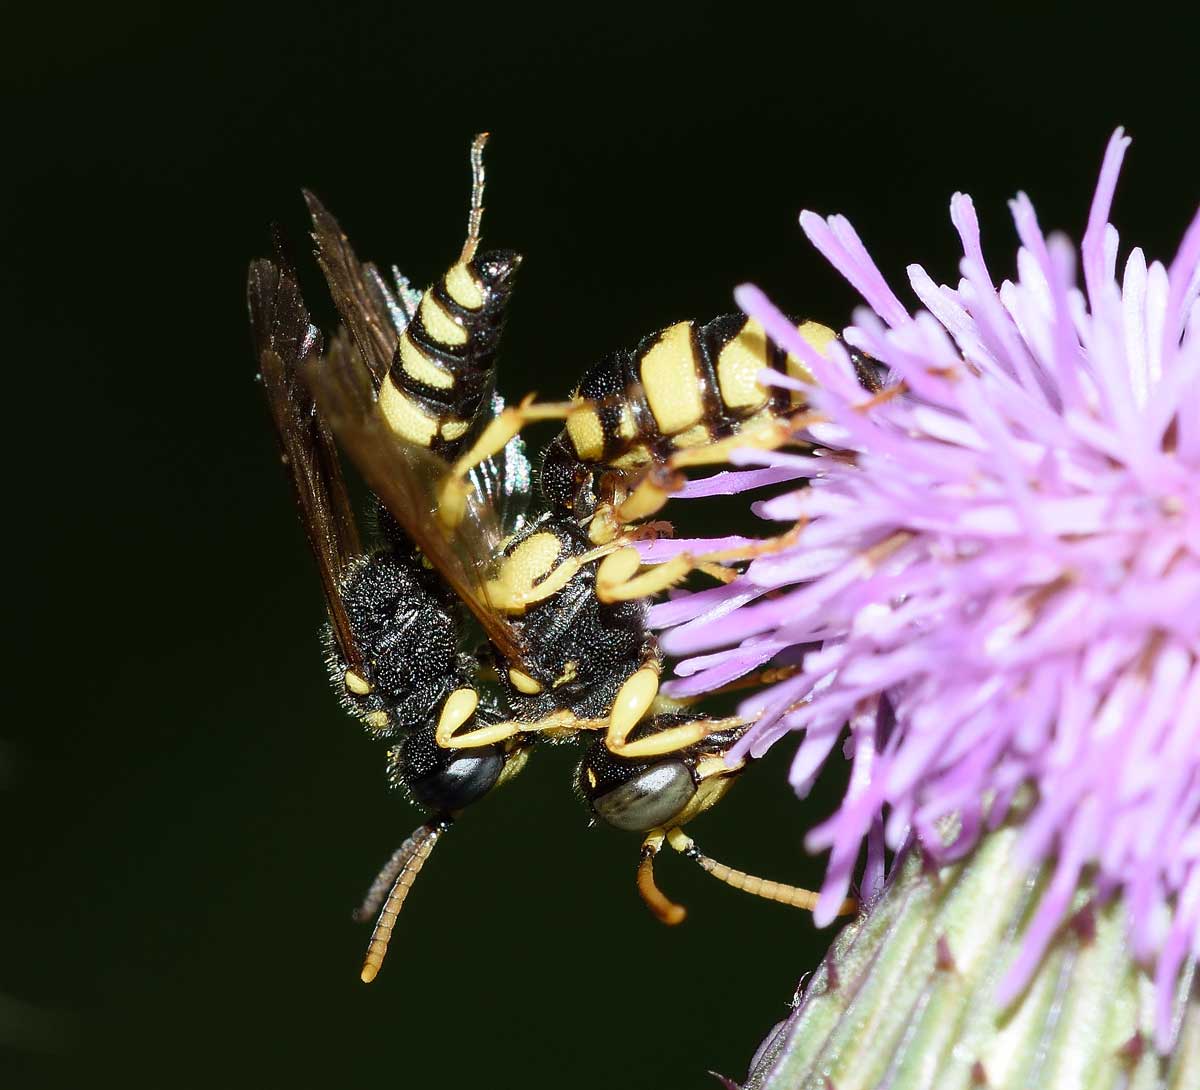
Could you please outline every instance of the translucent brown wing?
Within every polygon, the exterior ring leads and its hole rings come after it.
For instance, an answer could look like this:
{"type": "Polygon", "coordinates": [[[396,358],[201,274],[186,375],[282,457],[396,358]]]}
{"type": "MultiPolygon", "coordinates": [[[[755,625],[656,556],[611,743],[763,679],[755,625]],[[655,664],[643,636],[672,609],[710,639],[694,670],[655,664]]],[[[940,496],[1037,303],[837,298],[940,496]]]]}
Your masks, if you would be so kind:
{"type": "Polygon", "coordinates": [[[336,307],[370,372],[374,389],[378,388],[391,363],[395,347],[411,313],[402,285],[395,295],[389,291],[383,277],[374,266],[360,262],[339,224],[313,193],[305,190],[304,194],[312,219],[317,258],[328,284],[336,307]]]}
{"type": "Polygon", "coordinates": [[[302,525],[318,567],[334,636],[340,652],[348,666],[363,666],[341,598],[340,587],[352,561],[361,553],[361,545],[332,436],[318,415],[312,396],[299,377],[299,365],[320,352],[320,335],[310,322],[294,273],[285,263],[262,259],[250,264],[247,295],[260,379],[275,428],[282,461],[291,482],[302,525]]]}
{"type": "Polygon", "coordinates": [[[470,609],[496,650],[511,663],[524,662],[524,647],[511,622],[490,603],[485,586],[488,567],[498,551],[502,531],[487,494],[474,490],[469,497],[467,511],[459,526],[448,532],[437,518],[437,487],[450,468],[441,458],[424,448],[405,442],[389,428],[377,409],[372,372],[344,332],[333,340],[325,357],[308,361],[300,372],[316,402],[322,420],[326,422],[363,479],[459,599],[470,609]]]}

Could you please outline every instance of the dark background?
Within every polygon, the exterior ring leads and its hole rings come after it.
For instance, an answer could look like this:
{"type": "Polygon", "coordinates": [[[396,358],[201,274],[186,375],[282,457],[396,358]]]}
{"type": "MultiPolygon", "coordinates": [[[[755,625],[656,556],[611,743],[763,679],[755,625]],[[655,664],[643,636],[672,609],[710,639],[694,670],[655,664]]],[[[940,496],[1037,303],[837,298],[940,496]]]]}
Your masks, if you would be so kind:
{"type": "MultiPolygon", "coordinates": [[[[803,915],[740,897],[665,856],[660,879],[692,909],[682,928],[664,930],[640,906],[631,883],[636,841],[587,824],[568,787],[572,753],[542,753],[519,781],[469,814],[439,850],[405,910],[385,973],[368,989],[356,977],[366,935],[347,916],[378,865],[419,819],[382,787],[382,754],[338,712],[318,661],[319,596],[255,389],[243,304],[244,269],[277,218],[302,250],[302,183],[329,202],[365,256],[398,262],[419,286],[441,273],[462,244],[470,134],[492,129],[485,241],[526,253],[502,361],[505,390],[562,395],[590,360],[672,320],[730,310],[732,285],[753,278],[788,309],[842,323],[853,295],[806,245],[794,221],[800,207],[847,212],[898,289],[908,260],[950,278],[957,253],[946,205],[955,188],[975,194],[996,274],[1008,274],[1014,247],[1004,200],[1026,187],[1045,225],[1080,235],[1104,144],[1118,122],[1135,136],[1116,212],[1125,237],[1169,260],[1198,195],[1193,66],[1198,19],[1144,9],[1112,21],[1093,8],[799,5],[787,20],[741,5],[587,5],[533,17],[512,6],[388,5],[356,13],[300,0],[285,5],[58,7],[6,14],[2,236],[9,568],[6,724],[0,735],[0,1069],[7,1086],[498,1085],[707,1086],[710,1067],[737,1077],[827,941],[803,915]]],[[[711,854],[776,877],[816,882],[821,866],[799,849],[804,830],[832,804],[791,799],[782,746],[696,831],[711,854]]]]}

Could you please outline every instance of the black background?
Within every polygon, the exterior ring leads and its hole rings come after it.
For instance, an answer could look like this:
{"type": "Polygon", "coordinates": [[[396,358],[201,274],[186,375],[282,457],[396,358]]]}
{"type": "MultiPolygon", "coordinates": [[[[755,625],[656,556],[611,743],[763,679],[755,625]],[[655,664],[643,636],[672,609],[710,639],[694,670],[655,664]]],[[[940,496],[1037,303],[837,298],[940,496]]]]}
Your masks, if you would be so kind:
{"type": "MultiPolygon", "coordinates": [[[[526,253],[502,362],[505,390],[561,395],[590,360],[676,318],[728,311],[732,285],[752,278],[790,310],[842,323],[854,297],[803,241],[794,218],[801,207],[848,213],[898,290],[906,261],[921,260],[939,280],[953,276],[957,251],[946,205],[955,188],[975,194],[996,274],[1009,274],[1015,249],[1004,200],[1027,188],[1045,225],[1079,236],[1106,138],[1118,122],[1135,136],[1115,214],[1125,236],[1168,260],[1197,200],[1194,49],[1200,26],[1149,6],[1112,20],[1093,8],[798,5],[786,19],[745,5],[588,5],[535,16],[515,6],[389,5],[358,11],[296,0],[285,5],[47,7],[6,15],[2,244],[9,568],[6,726],[0,736],[0,1064],[15,1086],[481,1085],[705,1086],[710,1067],[737,1077],[827,941],[804,916],[737,896],[667,857],[660,878],[692,911],[673,932],[652,922],[633,893],[634,840],[587,825],[569,790],[570,751],[542,753],[518,783],[476,808],[442,845],[406,908],[388,966],[371,989],[356,980],[365,935],[347,916],[375,869],[418,818],[382,789],[382,754],[338,713],[318,661],[319,598],[254,385],[243,303],[244,268],[277,218],[301,248],[303,183],[327,200],[366,256],[397,262],[420,285],[442,272],[462,243],[470,134],[492,129],[485,241],[526,253]]],[[[710,853],[773,876],[816,882],[821,863],[802,855],[801,836],[831,802],[794,803],[782,746],[697,830],[710,853]]]]}

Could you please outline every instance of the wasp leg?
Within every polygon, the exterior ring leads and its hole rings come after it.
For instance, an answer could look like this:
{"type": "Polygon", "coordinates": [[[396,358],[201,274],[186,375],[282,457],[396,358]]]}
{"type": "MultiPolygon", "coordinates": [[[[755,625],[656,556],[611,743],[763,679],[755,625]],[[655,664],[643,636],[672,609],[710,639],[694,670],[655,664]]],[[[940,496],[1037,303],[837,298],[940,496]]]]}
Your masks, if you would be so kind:
{"type": "Polygon", "coordinates": [[[797,433],[810,425],[826,420],[822,415],[806,411],[789,418],[773,420],[762,426],[747,430],[702,446],[692,447],[675,452],[666,461],[667,469],[677,471],[686,467],[728,463],[730,454],[737,450],[747,448],[774,450],[797,440],[797,433]]]}
{"type": "Polygon", "coordinates": [[[729,718],[715,720],[710,718],[698,719],[676,725],[650,736],[630,741],[625,740],[625,736],[613,731],[611,722],[605,740],[607,749],[622,757],[637,758],[657,756],[675,752],[700,742],[712,733],[745,725],[745,721],[736,717],[729,718]]]}
{"type": "Polygon", "coordinates": [[[793,546],[799,539],[805,525],[802,521],[783,534],[732,548],[694,556],[684,552],[670,560],[641,571],[641,556],[633,546],[622,545],[625,538],[618,539],[585,555],[589,559],[609,553],[597,568],[596,595],[603,603],[649,597],[677,584],[694,571],[700,571],[722,584],[732,582],[739,573],[725,565],[731,562],[748,560],[782,551],[793,546]]]}
{"type": "Polygon", "coordinates": [[[679,491],[687,481],[681,473],[671,471],[675,455],[667,460],[666,466],[652,468],[616,506],[615,519],[623,525],[642,521],[661,510],[673,493],[679,491]]]}
{"type": "Polygon", "coordinates": [[[641,572],[642,561],[639,552],[629,545],[609,554],[598,567],[596,579],[596,595],[603,602],[608,603],[650,597],[680,582],[694,571],[700,571],[719,582],[728,583],[737,577],[737,572],[703,558],[696,558],[685,552],[664,563],[655,565],[641,572]]]}
{"type": "Polygon", "coordinates": [[[491,421],[471,447],[457,459],[446,478],[439,487],[438,515],[444,526],[452,529],[460,523],[465,513],[469,487],[467,476],[473,468],[499,453],[528,423],[541,420],[564,419],[573,407],[573,403],[534,403],[533,395],[528,395],[518,406],[506,408],[491,421]]]}
{"type": "Polygon", "coordinates": [[[806,411],[787,418],[770,420],[762,425],[713,442],[676,451],[661,464],[650,468],[625,497],[614,503],[603,503],[592,518],[597,527],[592,538],[598,541],[615,535],[614,529],[642,521],[661,510],[672,495],[683,487],[688,478],[680,471],[689,467],[716,465],[728,462],[733,451],[749,448],[772,450],[796,441],[797,432],[824,419],[818,414],[806,411]]]}
{"type": "Polygon", "coordinates": [[[614,551],[605,557],[598,567],[596,577],[596,595],[603,602],[625,601],[648,597],[667,589],[684,578],[697,567],[689,554],[682,554],[665,563],[653,567],[639,574],[642,562],[639,552],[632,546],[617,547],[621,543],[613,542],[614,551]]]}
{"type": "Polygon", "coordinates": [[[612,553],[621,547],[621,541],[609,543],[562,561],[535,584],[521,561],[508,556],[501,565],[496,578],[488,581],[486,588],[489,600],[498,610],[508,613],[522,613],[532,605],[550,598],[568,585],[581,568],[612,553]]]}
{"type": "Polygon", "coordinates": [[[630,741],[628,735],[652,707],[658,694],[660,668],[656,659],[645,663],[624,682],[613,703],[604,742],[609,751],[621,757],[640,758],[668,754],[695,744],[714,732],[741,725],[743,721],[735,718],[716,720],[710,718],[698,719],[676,725],[648,736],[630,741]]]}
{"type": "Polygon", "coordinates": [[[665,840],[665,832],[661,829],[656,829],[649,832],[643,842],[639,859],[636,883],[638,892],[653,915],[661,922],[669,926],[675,926],[683,921],[687,914],[685,907],[670,900],[657,886],[654,876],[654,861],[665,840]]]}
{"type": "Polygon", "coordinates": [[[807,414],[797,418],[773,421],[767,425],[700,446],[687,448],[674,452],[661,464],[650,469],[622,500],[605,506],[607,510],[596,512],[600,524],[625,526],[642,521],[661,510],[672,495],[683,487],[687,479],[681,471],[687,467],[715,465],[728,462],[730,454],[739,449],[751,448],[773,450],[794,440],[797,429],[816,420],[807,414]]]}
{"type": "Polygon", "coordinates": [[[589,537],[595,544],[604,544],[637,531],[637,525],[661,510],[673,493],[679,491],[687,481],[683,474],[671,472],[666,466],[658,466],[650,469],[623,498],[603,500],[597,504],[589,523],[589,537]]]}
{"type": "Polygon", "coordinates": [[[549,731],[601,730],[607,728],[607,720],[580,719],[568,710],[556,711],[540,720],[530,721],[505,721],[481,727],[459,734],[454,732],[472,716],[478,701],[478,693],[469,689],[454,690],[446,700],[435,734],[436,743],[443,748],[470,748],[494,744],[517,735],[549,731]]]}

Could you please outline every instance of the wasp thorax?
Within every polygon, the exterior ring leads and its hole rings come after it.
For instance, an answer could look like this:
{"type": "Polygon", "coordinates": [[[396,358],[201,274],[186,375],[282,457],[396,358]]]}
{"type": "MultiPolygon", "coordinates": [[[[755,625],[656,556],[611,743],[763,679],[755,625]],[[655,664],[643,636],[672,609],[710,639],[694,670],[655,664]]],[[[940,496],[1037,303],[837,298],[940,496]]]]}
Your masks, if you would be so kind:
{"type": "Polygon", "coordinates": [[[346,614],[363,662],[359,667],[337,671],[343,701],[375,729],[385,726],[402,730],[426,721],[447,691],[457,663],[458,623],[443,600],[431,590],[412,559],[383,551],[363,563],[352,573],[342,592],[346,614]]]}
{"type": "Polygon", "coordinates": [[[485,795],[497,784],[507,760],[502,747],[498,745],[464,749],[449,749],[438,746],[435,739],[435,728],[431,725],[417,730],[409,735],[393,750],[389,777],[393,783],[406,789],[417,803],[435,812],[454,811],[465,807],[485,795]]]}

